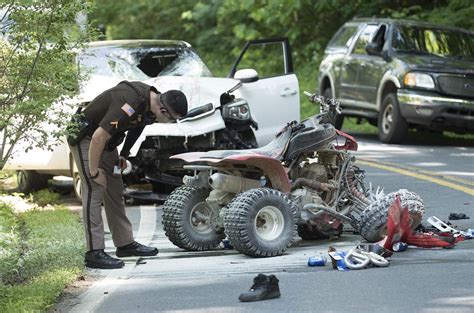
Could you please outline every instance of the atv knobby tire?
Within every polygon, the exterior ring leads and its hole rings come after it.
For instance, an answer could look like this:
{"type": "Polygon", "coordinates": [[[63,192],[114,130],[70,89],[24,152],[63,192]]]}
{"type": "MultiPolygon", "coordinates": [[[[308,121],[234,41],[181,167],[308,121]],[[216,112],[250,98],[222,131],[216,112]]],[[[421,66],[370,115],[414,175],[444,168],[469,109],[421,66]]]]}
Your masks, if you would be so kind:
{"type": "Polygon", "coordinates": [[[209,189],[205,188],[198,188],[183,186],[174,190],[170,195],[164,204],[163,209],[162,221],[166,235],[173,244],[181,248],[192,251],[201,251],[214,249],[218,247],[224,235],[215,231],[210,222],[212,211],[205,200],[209,194],[209,189]]]}
{"type": "Polygon", "coordinates": [[[363,238],[370,242],[376,242],[382,240],[386,233],[386,226],[388,215],[388,210],[395,200],[397,196],[400,196],[401,208],[407,207],[410,215],[410,226],[413,230],[420,224],[424,213],[424,205],[422,199],[415,193],[405,190],[400,190],[389,194],[371,204],[368,208],[364,210],[361,216],[359,226],[359,232],[363,238]]]}
{"type": "Polygon", "coordinates": [[[225,232],[233,247],[240,252],[249,256],[256,257],[268,257],[281,255],[292,245],[297,233],[297,209],[287,196],[276,190],[265,188],[253,189],[240,194],[227,206],[224,217],[224,224],[225,232]]]}

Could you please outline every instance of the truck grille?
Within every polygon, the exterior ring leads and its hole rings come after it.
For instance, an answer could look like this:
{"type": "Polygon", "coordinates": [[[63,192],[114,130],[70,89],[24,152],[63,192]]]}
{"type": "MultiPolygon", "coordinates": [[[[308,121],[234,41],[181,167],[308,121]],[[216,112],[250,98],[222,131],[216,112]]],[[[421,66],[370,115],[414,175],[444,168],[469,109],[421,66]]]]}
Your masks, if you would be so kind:
{"type": "Polygon", "coordinates": [[[443,75],[438,76],[438,83],[440,88],[443,93],[454,96],[474,98],[474,76],[465,76],[443,75]]]}

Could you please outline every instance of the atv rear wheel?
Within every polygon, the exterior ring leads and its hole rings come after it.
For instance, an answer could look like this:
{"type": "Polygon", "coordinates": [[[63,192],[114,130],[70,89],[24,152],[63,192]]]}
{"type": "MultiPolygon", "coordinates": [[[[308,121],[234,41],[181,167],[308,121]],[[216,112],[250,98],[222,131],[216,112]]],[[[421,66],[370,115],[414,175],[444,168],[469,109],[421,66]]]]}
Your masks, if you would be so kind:
{"type": "Polygon", "coordinates": [[[388,210],[395,200],[397,196],[400,196],[401,208],[407,207],[410,215],[410,226],[413,230],[420,224],[424,213],[424,205],[422,199],[415,193],[403,189],[398,191],[393,192],[374,202],[366,209],[362,213],[359,225],[359,232],[363,238],[370,242],[376,242],[382,240],[387,233],[386,225],[388,216],[388,210]]]}
{"type": "Polygon", "coordinates": [[[240,194],[227,206],[224,217],[224,222],[225,232],[233,247],[240,252],[249,256],[258,257],[267,257],[281,255],[290,247],[293,242],[297,232],[297,210],[294,204],[282,193],[276,190],[265,188],[249,190],[240,194]]]}
{"type": "Polygon", "coordinates": [[[174,190],[165,202],[163,208],[162,221],[166,235],[173,244],[181,248],[192,251],[199,251],[210,250],[218,247],[224,235],[216,232],[212,226],[211,221],[213,217],[213,212],[205,200],[209,194],[209,189],[205,188],[198,188],[183,186],[174,190]]]}

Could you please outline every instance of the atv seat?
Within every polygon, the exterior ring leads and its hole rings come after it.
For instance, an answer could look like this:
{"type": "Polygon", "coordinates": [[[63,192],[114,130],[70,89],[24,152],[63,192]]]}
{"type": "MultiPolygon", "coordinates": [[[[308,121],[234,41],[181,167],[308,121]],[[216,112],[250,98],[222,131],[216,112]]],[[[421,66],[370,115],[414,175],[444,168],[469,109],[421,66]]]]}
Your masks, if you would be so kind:
{"type": "Polygon", "coordinates": [[[287,146],[292,133],[291,127],[289,127],[278,135],[271,141],[266,145],[262,147],[254,149],[234,150],[216,150],[210,151],[201,156],[201,158],[222,159],[231,156],[235,155],[239,155],[256,154],[280,160],[282,160],[284,155],[286,151],[287,146]]]}

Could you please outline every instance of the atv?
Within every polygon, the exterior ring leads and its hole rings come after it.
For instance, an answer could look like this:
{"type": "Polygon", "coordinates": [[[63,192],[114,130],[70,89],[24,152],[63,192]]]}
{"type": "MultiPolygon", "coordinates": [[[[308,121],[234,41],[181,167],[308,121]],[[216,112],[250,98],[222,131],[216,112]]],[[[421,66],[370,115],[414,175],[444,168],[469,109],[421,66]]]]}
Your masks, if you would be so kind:
{"type": "Polygon", "coordinates": [[[349,152],[357,150],[358,145],[353,137],[335,128],[334,122],[339,110],[339,103],[332,99],[327,99],[308,93],[311,101],[321,104],[321,113],[299,123],[295,121],[289,123],[279,131],[270,143],[260,148],[252,149],[184,153],[171,157],[186,162],[183,168],[191,173],[183,178],[184,185],[174,190],[163,205],[163,222],[165,233],[172,243],[181,248],[192,251],[214,249],[218,247],[222,239],[227,237],[233,247],[241,253],[254,257],[266,257],[282,255],[293,243],[299,234],[301,238],[309,240],[341,235],[344,223],[351,224],[367,241],[374,242],[382,239],[386,232],[385,223],[390,205],[396,197],[400,197],[402,205],[409,208],[412,229],[419,225],[424,212],[423,202],[417,194],[403,189],[386,195],[380,188],[374,190],[364,182],[365,172],[354,164],[356,158],[349,152]]]}

